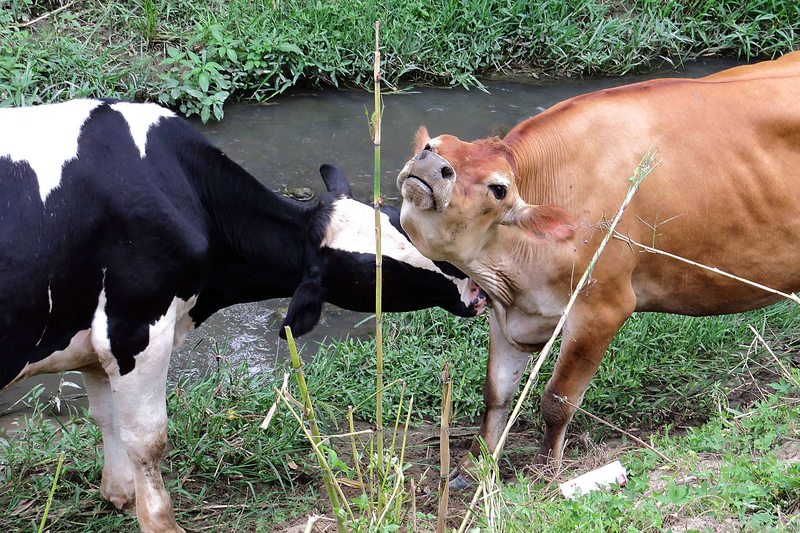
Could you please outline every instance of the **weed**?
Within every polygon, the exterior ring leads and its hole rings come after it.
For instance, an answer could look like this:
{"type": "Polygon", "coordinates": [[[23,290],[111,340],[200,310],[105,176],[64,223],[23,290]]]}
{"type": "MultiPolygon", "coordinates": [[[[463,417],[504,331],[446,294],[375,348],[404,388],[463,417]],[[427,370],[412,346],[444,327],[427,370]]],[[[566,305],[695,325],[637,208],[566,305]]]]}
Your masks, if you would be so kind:
{"type": "Polygon", "coordinates": [[[704,55],[724,55],[747,59],[777,56],[800,44],[800,7],[792,0],[754,0],[746,3],[730,0],[678,1],[638,0],[629,4],[591,0],[531,2],[524,0],[446,0],[434,6],[422,0],[345,0],[338,2],[283,0],[277,10],[270,2],[230,1],[198,4],[182,0],[134,0],[70,5],[39,23],[26,25],[38,15],[50,13],[50,3],[37,0],[13,0],[0,4],[0,100],[5,105],[28,105],[83,96],[121,97],[156,100],[205,119],[222,117],[222,103],[234,96],[263,101],[300,83],[340,87],[369,87],[372,81],[371,50],[372,31],[363,21],[381,20],[383,78],[392,88],[416,82],[482,88],[481,77],[496,72],[559,75],[625,74],[704,55]]]}

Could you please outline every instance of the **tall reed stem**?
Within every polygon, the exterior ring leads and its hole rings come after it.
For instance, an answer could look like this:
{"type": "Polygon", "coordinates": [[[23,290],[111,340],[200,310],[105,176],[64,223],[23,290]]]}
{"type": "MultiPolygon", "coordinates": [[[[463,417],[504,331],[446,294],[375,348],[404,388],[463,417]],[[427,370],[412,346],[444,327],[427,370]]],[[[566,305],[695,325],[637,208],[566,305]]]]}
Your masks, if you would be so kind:
{"type": "MultiPolygon", "coordinates": [[[[305,410],[305,416],[309,423],[312,440],[312,444],[316,452],[319,454],[319,446],[322,440],[316,421],[310,397],[302,368],[302,364],[298,354],[295,342],[290,327],[286,326],[285,331],[290,353],[292,364],[295,374],[300,392],[303,399],[305,410]]],[[[329,469],[325,469],[326,464],[320,464],[323,470],[323,479],[336,519],[338,531],[341,533],[345,533],[346,529],[339,511],[341,507],[337,493],[333,476],[329,469]]],[[[324,457],[319,457],[322,463],[324,463],[324,457]]]]}
{"type": "Polygon", "coordinates": [[[450,367],[449,363],[445,363],[442,373],[443,390],[442,391],[442,413],[440,435],[440,466],[439,501],[436,533],[446,533],[446,523],[449,495],[449,480],[450,460],[449,437],[449,425],[451,413],[452,399],[452,383],[450,375],[450,367]]]}
{"type": "Polygon", "coordinates": [[[38,533],[42,533],[44,530],[46,521],[53,499],[59,477],[65,457],[65,453],[62,452],[59,459],[51,490],[46,504],[44,512],[38,531],[38,533]]]}
{"type": "MultiPolygon", "coordinates": [[[[375,209],[376,267],[376,363],[377,370],[376,391],[376,434],[379,477],[383,477],[386,472],[384,461],[383,394],[383,358],[382,335],[382,271],[381,230],[380,209],[382,202],[380,195],[380,156],[381,134],[380,61],[379,38],[379,21],[375,21],[374,92],[374,98],[375,108],[372,125],[374,146],[374,190],[373,201],[375,209]]],[[[382,512],[385,501],[384,491],[379,491],[378,514],[382,512]]]]}

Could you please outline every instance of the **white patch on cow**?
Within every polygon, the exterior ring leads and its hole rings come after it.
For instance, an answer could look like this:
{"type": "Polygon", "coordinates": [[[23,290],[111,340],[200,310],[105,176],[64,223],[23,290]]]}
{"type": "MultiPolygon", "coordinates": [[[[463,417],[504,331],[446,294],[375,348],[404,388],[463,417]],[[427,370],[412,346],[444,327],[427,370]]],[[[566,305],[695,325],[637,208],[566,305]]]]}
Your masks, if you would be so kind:
{"type": "Polygon", "coordinates": [[[104,284],[105,280],[105,269],[103,275],[104,275],[103,286],[98,298],[98,305],[92,320],[91,331],[92,344],[104,369],[109,376],[119,375],[119,369],[118,364],[111,351],[110,338],[108,332],[108,317],[106,313],[106,304],[107,302],[104,284]]]}
{"type": "Polygon", "coordinates": [[[126,102],[120,102],[111,105],[112,109],[122,114],[129,127],[131,135],[140,153],[141,158],[145,158],[146,150],[147,136],[150,128],[157,124],[163,118],[176,117],[175,113],[156,104],[151,103],[145,104],[141,104],[126,102]]]}
{"type": "Polygon", "coordinates": [[[197,300],[197,296],[193,296],[185,302],[179,299],[177,299],[179,303],[176,312],[177,319],[175,327],[175,333],[173,345],[173,352],[178,349],[189,333],[195,329],[196,325],[189,315],[189,311],[196,305],[197,300]]]}
{"type": "MultiPolygon", "coordinates": [[[[349,198],[340,198],[335,203],[329,224],[322,245],[330,248],[354,253],[375,254],[376,249],[374,223],[375,219],[374,208],[349,198]]],[[[429,259],[422,255],[405,236],[396,229],[385,214],[381,213],[382,240],[381,245],[383,255],[415,267],[441,273],[440,269],[429,259]]]]}
{"type": "Polygon", "coordinates": [[[103,102],[85,99],[71,101],[59,104],[19,108],[0,109],[0,158],[7,157],[14,162],[27,162],[36,174],[39,186],[39,193],[43,203],[51,191],[60,185],[63,165],[76,158],[78,151],[78,139],[83,125],[93,110],[103,102]]]}

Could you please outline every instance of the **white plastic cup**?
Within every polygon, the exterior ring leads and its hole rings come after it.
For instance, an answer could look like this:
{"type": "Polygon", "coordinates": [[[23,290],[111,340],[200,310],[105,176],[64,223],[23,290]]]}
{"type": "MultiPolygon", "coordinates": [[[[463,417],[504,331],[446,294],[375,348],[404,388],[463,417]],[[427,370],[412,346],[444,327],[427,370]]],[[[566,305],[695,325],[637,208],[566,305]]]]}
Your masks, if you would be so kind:
{"type": "Polygon", "coordinates": [[[613,483],[617,483],[621,486],[627,482],[627,472],[619,460],[589,472],[560,484],[560,489],[565,498],[570,499],[574,499],[579,495],[603,488],[613,483]]]}

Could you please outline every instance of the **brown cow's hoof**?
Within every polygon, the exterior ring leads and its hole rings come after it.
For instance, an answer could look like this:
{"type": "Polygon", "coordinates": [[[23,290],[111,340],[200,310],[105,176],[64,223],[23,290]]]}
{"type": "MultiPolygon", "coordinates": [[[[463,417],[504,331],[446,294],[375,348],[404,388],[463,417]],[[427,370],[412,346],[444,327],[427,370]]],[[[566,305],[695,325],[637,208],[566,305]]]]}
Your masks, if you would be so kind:
{"type": "Polygon", "coordinates": [[[449,476],[449,483],[448,485],[450,490],[465,490],[474,489],[477,485],[476,480],[468,470],[458,467],[452,471],[449,476]]]}

